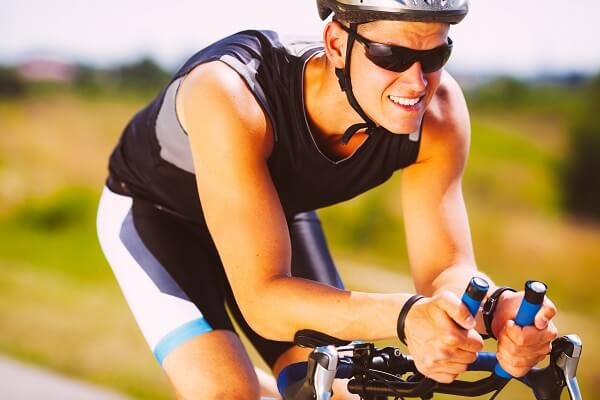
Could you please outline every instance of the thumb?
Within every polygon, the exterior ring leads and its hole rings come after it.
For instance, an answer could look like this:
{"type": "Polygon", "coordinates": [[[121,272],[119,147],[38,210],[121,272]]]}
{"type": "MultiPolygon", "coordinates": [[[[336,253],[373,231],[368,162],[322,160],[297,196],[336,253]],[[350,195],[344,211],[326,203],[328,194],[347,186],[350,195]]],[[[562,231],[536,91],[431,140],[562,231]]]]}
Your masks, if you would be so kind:
{"type": "Polygon", "coordinates": [[[548,299],[545,299],[544,303],[542,307],[538,312],[535,317],[534,324],[537,329],[542,330],[546,329],[548,325],[550,320],[555,316],[556,312],[556,308],[552,302],[548,299]]]}
{"type": "Polygon", "coordinates": [[[471,314],[469,310],[454,293],[446,292],[440,296],[440,306],[453,321],[463,328],[468,330],[475,328],[476,323],[474,318],[471,314]]]}

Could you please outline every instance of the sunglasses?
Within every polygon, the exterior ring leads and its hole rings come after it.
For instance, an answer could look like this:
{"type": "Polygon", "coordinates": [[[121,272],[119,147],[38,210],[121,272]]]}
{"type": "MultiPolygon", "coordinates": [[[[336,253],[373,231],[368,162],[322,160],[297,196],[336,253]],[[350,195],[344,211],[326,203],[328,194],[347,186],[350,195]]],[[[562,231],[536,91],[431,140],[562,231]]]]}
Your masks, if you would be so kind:
{"type": "Polygon", "coordinates": [[[405,47],[385,44],[372,41],[364,37],[340,23],[339,26],[364,46],[366,55],[369,60],[378,66],[385,69],[396,72],[403,72],[410,68],[416,62],[420,62],[423,73],[430,73],[440,70],[446,63],[451,56],[453,42],[449,37],[447,43],[436,48],[425,50],[416,50],[405,47]]]}

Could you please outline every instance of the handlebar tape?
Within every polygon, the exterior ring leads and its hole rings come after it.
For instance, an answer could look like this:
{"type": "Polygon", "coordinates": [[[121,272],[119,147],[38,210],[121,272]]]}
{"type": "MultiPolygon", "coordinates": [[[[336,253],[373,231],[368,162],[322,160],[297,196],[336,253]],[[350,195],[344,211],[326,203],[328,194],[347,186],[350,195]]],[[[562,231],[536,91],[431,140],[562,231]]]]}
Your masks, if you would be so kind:
{"type": "MultiPolygon", "coordinates": [[[[521,303],[515,318],[515,323],[521,327],[533,325],[534,323],[535,316],[541,307],[548,287],[543,283],[539,281],[534,281],[530,280],[525,283],[525,295],[521,303]]],[[[493,373],[507,380],[513,377],[505,371],[498,363],[493,373]]]]}

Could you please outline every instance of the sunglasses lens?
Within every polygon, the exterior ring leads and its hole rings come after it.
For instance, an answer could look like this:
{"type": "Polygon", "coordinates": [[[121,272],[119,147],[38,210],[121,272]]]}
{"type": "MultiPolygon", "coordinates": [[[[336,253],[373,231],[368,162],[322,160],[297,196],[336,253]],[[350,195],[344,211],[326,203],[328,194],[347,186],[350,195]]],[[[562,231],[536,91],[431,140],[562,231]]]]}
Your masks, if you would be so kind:
{"type": "Polygon", "coordinates": [[[415,61],[409,49],[400,48],[378,43],[370,43],[366,48],[366,54],[368,59],[380,67],[385,69],[397,72],[402,72],[409,68],[415,61]]]}
{"type": "Polygon", "coordinates": [[[428,73],[436,71],[442,68],[449,59],[451,52],[451,47],[446,45],[424,52],[396,46],[392,46],[371,42],[366,47],[366,54],[368,59],[380,67],[395,72],[403,72],[412,66],[418,60],[421,64],[424,73],[428,73]]]}
{"type": "Polygon", "coordinates": [[[428,73],[432,72],[437,71],[443,67],[449,59],[451,52],[450,48],[444,47],[438,49],[434,52],[429,53],[420,58],[421,65],[424,73],[428,73]]]}

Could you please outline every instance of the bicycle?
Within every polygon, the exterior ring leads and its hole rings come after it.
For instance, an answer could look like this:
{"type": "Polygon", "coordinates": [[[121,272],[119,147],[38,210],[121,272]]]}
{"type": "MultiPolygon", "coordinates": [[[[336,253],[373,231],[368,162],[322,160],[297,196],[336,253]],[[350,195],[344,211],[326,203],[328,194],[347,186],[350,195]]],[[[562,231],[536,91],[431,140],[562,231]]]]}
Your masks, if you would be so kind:
{"type": "MultiPolygon", "coordinates": [[[[371,342],[349,342],[310,330],[301,330],[295,334],[295,344],[313,349],[307,362],[293,364],[283,369],[278,378],[278,388],[284,400],[329,400],[332,395],[332,385],[335,378],[349,379],[348,390],[366,400],[374,400],[414,398],[431,399],[434,394],[448,394],[466,397],[473,397],[493,393],[491,399],[495,398],[511,378],[497,363],[495,352],[480,352],[475,362],[469,366],[468,371],[492,372],[489,376],[473,381],[456,380],[448,384],[438,383],[420,374],[416,368],[413,359],[395,347],[378,348],[371,342]]],[[[531,388],[536,400],[558,400],[566,386],[571,400],[582,399],[576,377],[576,372],[583,345],[578,335],[566,335],[553,340],[549,364],[543,368],[535,368],[518,380],[531,388]]],[[[542,282],[528,281],[525,287],[525,297],[514,321],[521,326],[532,325],[534,316],[541,306],[547,288],[542,282]]],[[[463,296],[463,302],[474,315],[477,311],[481,302],[487,291],[487,282],[479,278],[473,278],[463,296]]]]}

